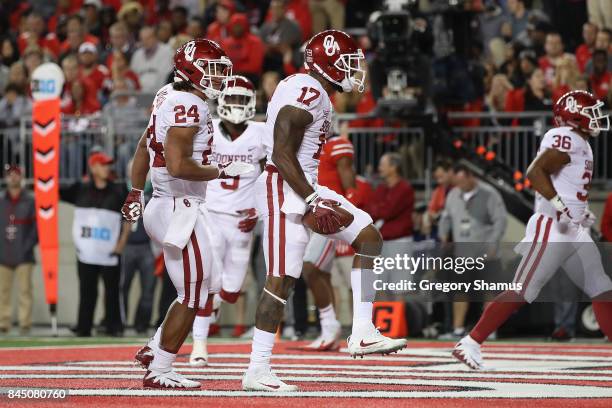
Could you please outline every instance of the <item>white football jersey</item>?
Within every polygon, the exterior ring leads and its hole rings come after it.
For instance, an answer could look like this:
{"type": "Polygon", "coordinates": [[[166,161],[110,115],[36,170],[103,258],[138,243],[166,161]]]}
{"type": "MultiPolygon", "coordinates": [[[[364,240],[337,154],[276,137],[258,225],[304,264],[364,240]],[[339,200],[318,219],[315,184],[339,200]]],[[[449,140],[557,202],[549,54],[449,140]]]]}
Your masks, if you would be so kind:
{"type": "MultiPolygon", "coordinates": [[[[553,148],[567,153],[570,157],[570,162],[562,168],[558,173],[551,176],[553,185],[559,196],[570,210],[570,214],[574,217],[580,216],[586,208],[593,171],[593,155],[591,147],[587,140],[574,131],[569,127],[558,127],[550,130],[544,135],[540,143],[538,155],[548,149],[553,148]]],[[[548,200],[536,192],[536,212],[552,215],[557,213],[548,200]]]]}
{"type": "Polygon", "coordinates": [[[319,158],[324,144],[331,131],[331,123],[333,112],[333,108],[329,97],[319,81],[307,74],[293,74],[281,81],[277,87],[267,107],[266,131],[264,137],[264,142],[268,163],[274,164],[271,159],[274,143],[274,128],[277,115],[281,108],[288,105],[308,111],[313,116],[313,122],[307,126],[302,143],[297,153],[297,158],[305,174],[309,175],[311,179],[316,180],[319,158]]]}
{"type": "Polygon", "coordinates": [[[209,164],[213,134],[213,128],[212,119],[206,102],[192,93],[174,90],[171,83],[163,87],[157,92],[153,104],[153,108],[148,127],[147,142],[150,160],[151,179],[155,196],[188,197],[204,200],[207,186],[207,182],[183,180],[173,177],[167,172],[164,154],[164,149],[167,133],[170,127],[198,127],[199,129],[195,137],[192,158],[202,164],[209,164]]]}
{"type": "Polygon", "coordinates": [[[237,211],[248,209],[255,207],[255,195],[253,190],[256,179],[261,174],[260,161],[266,157],[262,143],[263,135],[265,131],[265,123],[249,121],[247,127],[239,137],[232,141],[230,137],[220,125],[220,119],[213,119],[213,126],[215,135],[212,148],[211,162],[224,163],[231,161],[240,161],[252,164],[255,169],[249,173],[227,179],[217,179],[208,182],[206,205],[209,210],[230,214],[237,215],[237,211]]]}

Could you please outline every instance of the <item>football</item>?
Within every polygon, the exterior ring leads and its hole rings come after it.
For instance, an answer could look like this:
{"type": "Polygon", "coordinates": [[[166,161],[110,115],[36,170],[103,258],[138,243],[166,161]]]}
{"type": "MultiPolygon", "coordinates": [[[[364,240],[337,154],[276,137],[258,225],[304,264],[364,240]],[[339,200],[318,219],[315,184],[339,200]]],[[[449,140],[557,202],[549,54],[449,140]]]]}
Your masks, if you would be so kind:
{"type": "Polygon", "coordinates": [[[320,227],[316,222],[314,215],[311,208],[308,209],[304,215],[302,221],[305,226],[315,232],[324,235],[333,234],[341,231],[352,223],[354,218],[353,214],[345,209],[340,205],[331,207],[333,211],[339,214],[341,221],[341,227],[337,231],[327,232],[323,232],[320,227]]]}

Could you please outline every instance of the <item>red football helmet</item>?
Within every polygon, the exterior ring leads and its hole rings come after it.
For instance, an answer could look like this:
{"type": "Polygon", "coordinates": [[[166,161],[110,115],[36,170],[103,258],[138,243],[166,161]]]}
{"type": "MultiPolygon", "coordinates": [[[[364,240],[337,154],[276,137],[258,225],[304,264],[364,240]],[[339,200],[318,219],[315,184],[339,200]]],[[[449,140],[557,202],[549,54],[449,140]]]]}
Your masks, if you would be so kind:
{"type": "Polygon", "coordinates": [[[566,93],[557,100],[553,106],[554,120],[557,126],[569,126],[586,132],[596,137],[602,130],[606,131],[610,129],[609,116],[601,111],[604,103],[600,101],[589,92],[580,90],[575,90],[566,93]]]}
{"type": "Polygon", "coordinates": [[[175,81],[186,81],[190,83],[197,89],[204,93],[208,99],[216,99],[221,93],[220,89],[223,82],[227,77],[231,76],[232,68],[232,64],[226,54],[216,42],[205,39],[195,39],[186,43],[177,50],[174,57],[175,81]]]}
{"type": "Polygon", "coordinates": [[[255,116],[256,100],[256,94],[254,86],[250,80],[243,76],[236,75],[228,78],[224,81],[218,101],[217,113],[223,119],[235,124],[243,123],[251,119],[255,116]]]}
{"type": "Polygon", "coordinates": [[[305,66],[308,70],[316,72],[332,83],[338,86],[345,92],[351,92],[356,85],[359,92],[363,92],[365,85],[365,80],[366,72],[362,67],[362,62],[364,59],[364,55],[361,49],[359,49],[356,43],[349,35],[344,32],[336,30],[327,30],[313,36],[306,45],[304,53],[305,66]]]}

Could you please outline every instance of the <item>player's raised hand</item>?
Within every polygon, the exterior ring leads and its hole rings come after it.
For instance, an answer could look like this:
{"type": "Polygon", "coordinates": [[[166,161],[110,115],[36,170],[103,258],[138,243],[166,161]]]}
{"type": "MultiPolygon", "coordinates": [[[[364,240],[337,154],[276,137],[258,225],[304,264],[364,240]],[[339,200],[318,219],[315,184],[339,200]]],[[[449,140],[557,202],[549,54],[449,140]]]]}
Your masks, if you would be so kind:
{"type": "Polygon", "coordinates": [[[246,209],[237,211],[238,214],[244,217],[239,223],[238,226],[239,230],[243,232],[248,232],[252,231],[255,227],[258,219],[256,210],[257,209],[253,208],[246,209]]]}
{"type": "Polygon", "coordinates": [[[223,164],[218,164],[219,174],[218,178],[229,178],[242,175],[250,172],[254,170],[254,166],[252,164],[238,161],[231,161],[223,164]]]}
{"type": "Polygon", "coordinates": [[[122,214],[124,219],[130,223],[134,223],[142,216],[144,209],[144,196],[143,191],[135,188],[132,188],[127,197],[121,209],[122,214]]]}

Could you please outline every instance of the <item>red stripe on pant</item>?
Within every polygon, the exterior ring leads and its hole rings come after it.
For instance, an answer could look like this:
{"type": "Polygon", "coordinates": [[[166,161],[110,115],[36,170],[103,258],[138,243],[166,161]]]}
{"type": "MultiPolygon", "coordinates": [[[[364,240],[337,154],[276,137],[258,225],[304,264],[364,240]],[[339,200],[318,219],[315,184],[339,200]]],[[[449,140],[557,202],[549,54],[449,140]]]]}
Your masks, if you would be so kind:
{"type": "Polygon", "coordinates": [[[202,259],[201,254],[196,235],[194,230],[191,236],[191,241],[194,251],[195,258],[196,264],[196,271],[197,271],[195,287],[195,295],[194,308],[198,309],[200,302],[200,295],[203,278],[203,270],[202,259]]]}
{"type": "Polygon", "coordinates": [[[184,302],[183,304],[189,307],[190,297],[190,264],[189,259],[188,246],[185,246],[182,251],[183,264],[184,278],[184,302]]]}
{"type": "Polygon", "coordinates": [[[328,240],[325,246],[325,248],[322,255],[317,262],[316,265],[317,268],[320,268],[324,261],[328,255],[333,245],[333,242],[330,240],[328,240]]]}
{"type": "Polygon", "coordinates": [[[266,180],[267,192],[267,201],[269,217],[268,224],[268,275],[273,275],[274,263],[274,248],[273,244],[274,240],[274,214],[273,195],[272,180],[273,172],[268,168],[268,175],[266,180]]]}
{"type": "Polygon", "coordinates": [[[279,173],[277,176],[277,187],[279,198],[279,212],[280,216],[279,227],[279,272],[280,276],[285,276],[285,219],[285,214],[281,210],[284,201],[283,180],[279,173]]]}
{"type": "Polygon", "coordinates": [[[535,271],[541,260],[543,254],[547,246],[548,240],[549,235],[552,223],[552,218],[548,218],[545,229],[542,245],[534,262],[532,266],[525,279],[525,281],[522,287],[521,292],[522,296],[524,294],[532,278],[535,271]]]}
{"type": "Polygon", "coordinates": [[[544,217],[545,216],[541,215],[540,216],[537,221],[536,230],[535,236],[531,246],[530,250],[522,265],[514,281],[519,283],[525,268],[529,262],[534,251],[537,245],[540,231],[541,223],[544,217]]]}
{"type": "Polygon", "coordinates": [[[196,314],[197,316],[206,317],[207,317],[212,315],[213,307],[213,300],[214,294],[209,293],[211,294],[208,294],[207,300],[204,308],[198,308],[196,314]]]}

